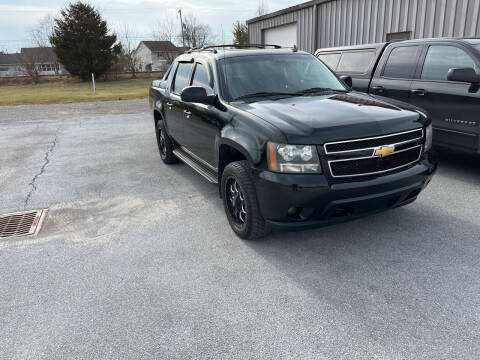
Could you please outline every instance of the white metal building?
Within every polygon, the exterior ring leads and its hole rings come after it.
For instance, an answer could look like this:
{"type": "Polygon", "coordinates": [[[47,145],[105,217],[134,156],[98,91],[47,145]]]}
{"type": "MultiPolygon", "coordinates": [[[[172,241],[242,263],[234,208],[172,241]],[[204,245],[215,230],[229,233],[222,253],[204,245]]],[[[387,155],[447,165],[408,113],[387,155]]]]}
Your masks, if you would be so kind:
{"type": "Polygon", "coordinates": [[[480,0],[313,0],[246,21],[248,25],[250,43],[275,44],[286,46],[297,45],[299,49],[313,53],[316,49],[320,48],[381,42],[392,40],[435,37],[480,37],[480,0]]]}

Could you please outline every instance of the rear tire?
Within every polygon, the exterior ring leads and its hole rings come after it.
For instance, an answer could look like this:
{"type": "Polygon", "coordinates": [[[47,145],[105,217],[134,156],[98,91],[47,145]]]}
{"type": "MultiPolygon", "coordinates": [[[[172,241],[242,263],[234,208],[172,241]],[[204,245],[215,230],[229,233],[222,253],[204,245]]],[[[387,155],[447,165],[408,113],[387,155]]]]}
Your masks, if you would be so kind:
{"type": "Polygon", "coordinates": [[[255,185],[252,177],[250,168],[247,161],[237,161],[227,165],[222,175],[221,184],[221,193],[223,200],[224,208],[229,222],[233,230],[240,238],[252,240],[260,238],[266,235],[265,221],[259,209],[255,185]]]}
{"type": "Polygon", "coordinates": [[[160,156],[163,162],[167,164],[173,164],[179,162],[178,158],[174,155],[173,151],[174,149],[174,145],[172,140],[167,133],[164,124],[161,120],[156,123],[156,131],[157,143],[160,156]]]}

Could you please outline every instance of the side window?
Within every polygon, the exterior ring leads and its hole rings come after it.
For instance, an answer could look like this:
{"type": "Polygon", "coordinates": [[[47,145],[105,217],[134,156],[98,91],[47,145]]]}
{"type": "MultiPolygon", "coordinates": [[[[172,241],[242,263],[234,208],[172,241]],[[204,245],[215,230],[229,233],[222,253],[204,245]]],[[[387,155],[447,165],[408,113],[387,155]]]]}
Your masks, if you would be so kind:
{"type": "Polygon", "coordinates": [[[341,55],[340,53],[330,53],[328,54],[320,54],[319,53],[318,58],[322,61],[329,67],[333,70],[335,71],[337,68],[341,55]]]}
{"type": "Polygon", "coordinates": [[[386,77],[404,79],[411,79],[413,76],[416,68],[417,60],[417,56],[418,46],[401,46],[393,49],[390,54],[388,58],[387,62],[384,68],[382,76],[386,77]]]}
{"type": "Polygon", "coordinates": [[[196,65],[192,83],[193,86],[210,87],[210,84],[207,70],[203,64],[197,63],[196,65]]]}
{"type": "Polygon", "coordinates": [[[375,51],[370,50],[366,51],[361,51],[347,52],[343,53],[342,57],[338,65],[337,70],[339,72],[365,73],[367,72],[375,56],[375,51]]]}
{"type": "Polygon", "coordinates": [[[447,73],[450,68],[475,68],[475,64],[471,57],[463,50],[453,46],[430,46],[425,59],[423,68],[422,70],[421,79],[426,80],[434,80],[447,81],[447,73]]]}
{"type": "Polygon", "coordinates": [[[173,87],[173,92],[177,94],[180,94],[183,89],[189,85],[190,77],[191,70],[193,65],[192,63],[179,63],[176,73],[174,82],[173,87]]]}
{"type": "Polygon", "coordinates": [[[168,80],[173,67],[173,62],[168,68],[164,75],[162,79],[162,81],[166,81],[168,80]]]}

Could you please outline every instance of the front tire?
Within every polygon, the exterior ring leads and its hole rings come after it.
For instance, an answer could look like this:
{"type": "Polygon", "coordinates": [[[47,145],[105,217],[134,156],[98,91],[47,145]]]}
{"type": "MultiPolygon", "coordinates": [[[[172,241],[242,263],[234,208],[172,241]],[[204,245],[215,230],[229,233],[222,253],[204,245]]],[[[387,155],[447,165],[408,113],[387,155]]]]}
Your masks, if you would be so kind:
{"type": "Polygon", "coordinates": [[[167,164],[173,164],[179,162],[178,158],[174,155],[173,151],[174,149],[174,145],[172,140],[169,136],[165,130],[165,127],[163,121],[159,120],[156,125],[156,133],[158,149],[161,157],[162,161],[167,164]]]}
{"type": "Polygon", "coordinates": [[[221,186],[221,192],[225,211],[229,222],[233,230],[240,238],[252,240],[263,237],[267,234],[265,227],[265,222],[259,208],[257,199],[256,190],[249,165],[247,161],[237,161],[227,165],[222,175],[221,186]]]}

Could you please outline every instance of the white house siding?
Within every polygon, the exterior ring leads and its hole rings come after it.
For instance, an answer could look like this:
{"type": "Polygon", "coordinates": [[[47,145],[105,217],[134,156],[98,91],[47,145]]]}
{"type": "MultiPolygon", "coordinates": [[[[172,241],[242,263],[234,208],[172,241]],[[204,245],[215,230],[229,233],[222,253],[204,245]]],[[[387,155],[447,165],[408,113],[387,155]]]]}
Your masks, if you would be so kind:
{"type": "MultiPolygon", "coordinates": [[[[23,69],[21,65],[10,65],[12,64],[4,65],[0,65],[0,77],[18,77],[27,76],[27,73],[25,69],[23,69]]],[[[55,70],[44,71],[40,70],[39,74],[43,76],[64,75],[68,75],[68,72],[62,64],[59,64],[58,72],[55,72],[55,70]]]]}
{"type": "Polygon", "coordinates": [[[9,77],[18,76],[18,70],[16,65],[11,65],[9,64],[5,65],[1,65],[0,63],[0,77],[9,77]]]}
{"type": "Polygon", "coordinates": [[[162,55],[162,53],[155,52],[151,54],[152,58],[152,71],[161,71],[166,70],[167,65],[168,67],[168,62],[162,55]]]}
{"type": "Polygon", "coordinates": [[[142,43],[141,42],[135,53],[135,55],[138,61],[138,70],[143,71],[145,71],[148,65],[152,65],[152,69],[153,68],[152,59],[152,54],[149,48],[142,43]]]}

